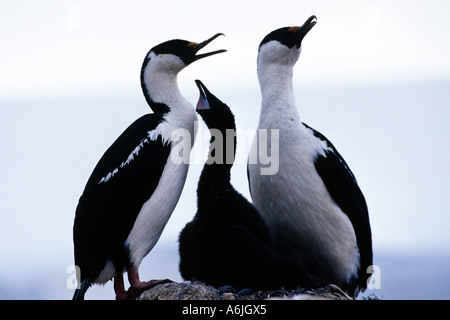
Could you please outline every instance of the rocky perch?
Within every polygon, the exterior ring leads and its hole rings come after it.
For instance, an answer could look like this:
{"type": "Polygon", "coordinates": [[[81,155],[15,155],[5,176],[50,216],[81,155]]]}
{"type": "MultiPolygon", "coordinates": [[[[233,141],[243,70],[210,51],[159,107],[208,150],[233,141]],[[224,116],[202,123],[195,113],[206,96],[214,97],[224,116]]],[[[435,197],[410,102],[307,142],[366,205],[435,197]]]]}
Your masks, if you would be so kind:
{"type": "Polygon", "coordinates": [[[317,289],[305,289],[301,288],[293,290],[286,290],[283,288],[272,291],[262,291],[245,293],[241,292],[239,294],[234,292],[233,288],[229,287],[222,287],[218,289],[200,282],[185,282],[181,283],[173,282],[170,282],[157,285],[143,292],[137,299],[140,300],[262,300],[266,299],[309,300],[354,300],[338,287],[331,284],[325,287],[317,289]]]}

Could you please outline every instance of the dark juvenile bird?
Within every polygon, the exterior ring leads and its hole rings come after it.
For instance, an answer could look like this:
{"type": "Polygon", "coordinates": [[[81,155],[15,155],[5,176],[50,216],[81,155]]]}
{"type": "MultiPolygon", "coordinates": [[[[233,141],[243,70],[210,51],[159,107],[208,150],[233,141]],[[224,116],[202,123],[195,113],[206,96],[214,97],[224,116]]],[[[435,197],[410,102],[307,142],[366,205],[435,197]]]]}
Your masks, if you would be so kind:
{"type": "Polygon", "coordinates": [[[112,279],[117,299],[125,299],[131,294],[156,282],[143,282],[139,280],[138,269],[142,260],[152,249],[158,240],[179,199],[187,176],[190,150],[194,141],[194,122],[197,118],[194,108],[180,93],[177,82],[177,74],[184,68],[193,62],[205,57],[225,51],[221,50],[203,54],[196,53],[221,34],[217,34],[211,38],[199,44],[182,40],[173,40],[162,43],[151,49],[145,57],[141,71],[141,84],[144,95],[153,113],[144,115],[129,126],[106,151],[99,161],[88,180],[77,207],[73,230],[75,262],[79,271],[77,276],[80,280],[80,287],[74,294],[74,299],[83,299],[86,291],[93,283],[103,284],[112,279]],[[124,289],[123,272],[127,272],[132,289],[128,292],[124,289]],[[189,134],[182,139],[178,136],[181,131],[189,134]]]}
{"type": "MultiPolygon", "coordinates": [[[[277,146],[279,154],[278,171],[273,174],[262,174],[264,167],[260,160],[248,164],[249,185],[253,202],[270,228],[277,249],[280,253],[303,260],[305,267],[309,259],[305,255],[305,251],[323,262],[319,264],[311,259],[309,266],[316,271],[316,275],[340,286],[352,293],[358,293],[358,289],[366,289],[367,269],[372,263],[372,254],[371,231],[366,201],[350,168],[334,146],[324,135],[301,122],[294,98],[292,78],[294,65],[299,58],[302,48],[301,44],[304,37],[316,23],[316,17],[312,16],[300,27],[286,27],[270,32],[259,45],[257,68],[262,99],[258,130],[278,130],[279,142],[277,146]]],[[[255,139],[253,148],[257,153],[261,144],[266,145],[269,141],[255,139]]],[[[268,145],[268,152],[273,152],[273,146],[268,145]]]]}
{"type": "Polygon", "coordinates": [[[198,79],[197,84],[200,91],[200,98],[197,105],[197,110],[210,130],[211,136],[209,155],[199,179],[197,191],[197,201],[198,209],[193,220],[184,227],[179,237],[180,273],[185,280],[198,280],[217,287],[229,285],[238,290],[246,288],[262,290],[277,289],[282,286],[295,287],[300,283],[307,288],[318,285],[317,280],[307,274],[301,265],[292,259],[280,257],[272,250],[269,230],[255,207],[234,188],[230,181],[230,171],[233,165],[236,147],[236,129],[234,117],[229,107],[212,94],[198,79]]]}

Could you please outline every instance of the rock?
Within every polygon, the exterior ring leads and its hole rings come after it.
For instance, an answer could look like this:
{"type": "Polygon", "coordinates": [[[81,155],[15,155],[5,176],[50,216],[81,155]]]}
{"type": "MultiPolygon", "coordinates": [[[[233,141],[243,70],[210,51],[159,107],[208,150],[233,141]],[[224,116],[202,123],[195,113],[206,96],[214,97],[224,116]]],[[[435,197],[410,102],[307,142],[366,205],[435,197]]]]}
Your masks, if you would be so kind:
{"type": "Polygon", "coordinates": [[[329,285],[323,288],[315,289],[307,289],[300,288],[293,290],[287,290],[283,288],[271,291],[259,291],[254,293],[242,294],[238,294],[234,292],[233,288],[229,287],[222,287],[218,289],[200,282],[184,282],[182,283],[172,282],[158,285],[149,289],[141,294],[137,299],[140,300],[262,300],[266,299],[287,300],[351,300],[353,299],[335,285],[329,285]]]}
{"type": "Polygon", "coordinates": [[[159,285],[147,290],[139,296],[138,300],[221,300],[222,298],[218,290],[210,286],[205,285],[199,282],[191,283],[179,283],[173,282],[159,285]]]}

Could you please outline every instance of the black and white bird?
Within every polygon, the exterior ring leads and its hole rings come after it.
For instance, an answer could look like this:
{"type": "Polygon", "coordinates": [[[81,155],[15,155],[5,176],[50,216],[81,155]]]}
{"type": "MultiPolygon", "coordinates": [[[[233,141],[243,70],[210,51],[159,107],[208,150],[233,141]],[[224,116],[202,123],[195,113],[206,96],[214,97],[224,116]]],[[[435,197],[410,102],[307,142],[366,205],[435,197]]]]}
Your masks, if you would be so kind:
{"type": "Polygon", "coordinates": [[[145,57],[141,71],[141,84],[144,95],[153,113],[144,115],[128,127],[106,151],[94,169],[79,200],[73,228],[74,252],[80,286],[74,294],[74,299],[83,299],[86,291],[93,283],[103,284],[112,279],[117,299],[125,299],[132,293],[156,282],[143,282],[139,280],[138,269],[142,260],[152,249],[158,240],[178,201],[183,188],[188,170],[189,156],[194,140],[194,122],[197,118],[194,107],[181,95],[177,82],[177,74],[184,68],[193,62],[205,57],[226,51],[220,50],[202,54],[197,54],[200,50],[221,34],[217,34],[209,39],[199,44],[182,40],[173,40],[162,43],[151,49],[145,57]],[[124,289],[123,272],[127,272],[131,288],[129,292],[124,289]],[[187,133],[180,138],[182,132],[187,133]]]}
{"type": "Polygon", "coordinates": [[[279,142],[277,146],[270,145],[271,140],[255,139],[253,148],[257,153],[262,144],[267,145],[268,153],[278,150],[279,154],[278,172],[274,174],[261,174],[264,166],[260,161],[248,162],[249,185],[253,202],[264,218],[271,230],[278,252],[305,260],[305,254],[313,255],[321,261],[320,265],[311,261],[311,269],[316,269],[316,275],[337,285],[354,294],[366,288],[367,269],[372,263],[372,250],[371,231],[366,201],[350,168],[330,141],[322,134],[301,122],[295,102],[292,82],[294,65],[300,57],[302,40],[316,23],[316,17],[312,16],[300,27],[287,27],[278,29],[268,34],[260,43],[257,62],[259,83],[262,95],[262,102],[258,130],[265,130],[277,130],[279,142]]]}
{"type": "Polygon", "coordinates": [[[193,220],[187,224],[181,232],[179,237],[180,273],[185,280],[197,280],[213,286],[232,286],[235,290],[250,289],[264,290],[277,289],[283,286],[296,287],[300,282],[306,287],[312,287],[318,284],[313,278],[309,276],[299,263],[293,259],[279,256],[272,248],[269,229],[255,207],[234,188],[230,181],[231,175],[230,171],[233,166],[236,148],[236,127],[234,117],[229,107],[212,94],[198,79],[197,84],[200,91],[200,98],[197,105],[197,110],[210,130],[211,137],[209,154],[198,183],[197,194],[197,212],[193,220]]]}

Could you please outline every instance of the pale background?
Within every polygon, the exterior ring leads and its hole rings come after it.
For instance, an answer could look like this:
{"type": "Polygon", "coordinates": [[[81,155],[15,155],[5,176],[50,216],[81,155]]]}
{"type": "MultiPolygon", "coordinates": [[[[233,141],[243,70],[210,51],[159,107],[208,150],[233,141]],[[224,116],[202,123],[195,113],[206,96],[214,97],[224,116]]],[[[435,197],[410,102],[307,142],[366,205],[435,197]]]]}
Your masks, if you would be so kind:
{"type": "MultiPolygon", "coordinates": [[[[294,82],[297,103],[302,120],[323,133],[332,141],[352,168],[368,203],[373,235],[374,261],[381,269],[381,289],[369,291],[384,299],[450,299],[449,169],[450,157],[449,129],[450,111],[450,29],[448,1],[283,1],[263,2],[225,1],[18,1],[0,2],[0,299],[70,299],[74,291],[65,285],[69,275],[65,272],[73,263],[72,224],[78,199],[93,168],[103,153],[122,131],[137,118],[150,111],[140,89],[139,76],[141,64],[148,50],[155,45],[174,38],[200,42],[220,31],[227,35],[214,41],[204,52],[225,48],[229,52],[196,62],[179,74],[179,86],[186,98],[195,105],[199,96],[193,80],[198,78],[233,109],[239,129],[256,129],[259,114],[260,96],[256,73],[257,45],[267,33],[280,27],[302,24],[312,13],[318,17],[318,23],[303,41],[303,52],[295,69],[294,82]]],[[[196,211],[196,185],[203,163],[201,155],[193,159],[182,197],[159,242],[141,266],[142,279],[170,277],[179,281],[177,247],[178,233],[196,211]]],[[[240,152],[232,172],[232,182],[237,189],[249,199],[245,163],[248,141],[238,138],[240,152]]],[[[115,297],[110,283],[103,287],[97,286],[88,291],[86,299],[115,297]]],[[[200,155],[207,149],[208,135],[197,135],[194,154],[200,155]]]]}

